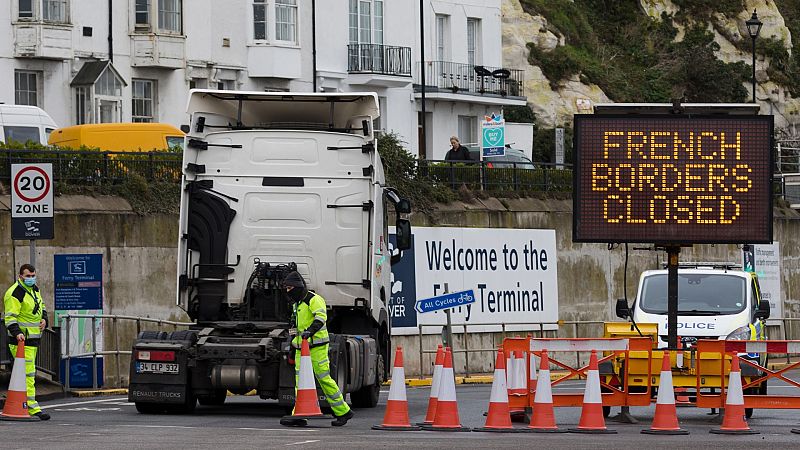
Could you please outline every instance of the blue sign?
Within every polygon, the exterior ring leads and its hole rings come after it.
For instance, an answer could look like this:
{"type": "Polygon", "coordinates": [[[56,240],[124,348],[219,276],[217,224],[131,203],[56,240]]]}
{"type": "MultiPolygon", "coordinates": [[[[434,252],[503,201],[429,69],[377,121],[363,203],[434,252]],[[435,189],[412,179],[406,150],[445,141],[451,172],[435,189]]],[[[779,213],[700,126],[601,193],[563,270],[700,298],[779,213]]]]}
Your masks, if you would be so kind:
{"type": "Polygon", "coordinates": [[[451,308],[473,303],[476,301],[473,290],[467,290],[458,292],[445,294],[440,296],[419,300],[415,306],[416,311],[420,313],[424,313],[451,308]]]}
{"type": "MultiPolygon", "coordinates": [[[[79,358],[71,358],[69,361],[70,365],[69,380],[70,388],[78,387],[81,388],[89,388],[93,387],[92,369],[93,363],[91,357],[81,357],[79,358]]],[[[98,355],[97,362],[97,367],[96,382],[98,387],[102,387],[103,383],[103,357],[98,355]]],[[[66,382],[66,364],[67,360],[63,358],[60,363],[60,375],[62,384],[66,382]]]]}
{"type": "Polygon", "coordinates": [[[483,157],[505,156],[505,123],[502,115],[495,115],[494,113],[490,116],[485,116],[482,125],[482,153],[483,157]]]}
{"type": "MultiPolygon", "coordinates": [[[[412,244],[410,249],[403,251],[402,259],[398,263],[391,265],[391,283],[389,308],[389,312],[391,320],[391,327],[417,327],[417,312],[414,308],[416,301],[416,288],[414,238],[413,232],[411,238],[412,244]]],[[[390,234],[389,239],[390,244],[389,248],[394,254],[396,243],[396,238],[394,234],[390,234]]]]}
{"type": "Polygon", "coordinates": [[[102,254],[55,254],[54,259],[54,273],[55,283],[54,296],[55,310],[99,310],[103,308],[102,279],[102,254]]]}

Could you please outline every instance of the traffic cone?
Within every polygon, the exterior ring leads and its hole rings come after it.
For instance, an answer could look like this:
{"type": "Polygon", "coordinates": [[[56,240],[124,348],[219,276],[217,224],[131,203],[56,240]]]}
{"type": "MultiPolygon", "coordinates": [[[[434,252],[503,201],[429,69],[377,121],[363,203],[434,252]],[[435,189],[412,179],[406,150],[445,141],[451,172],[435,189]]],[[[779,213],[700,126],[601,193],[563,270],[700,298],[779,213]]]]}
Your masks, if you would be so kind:
{"type": "MultiPolygon", "coordinates": [[[[684,387],[674,387],[675,395],[675,401],[678,406],[691,406],[690,398],[686,395],[687,389],[684,387]]],[[[683,361],[682,340],[681,336],[677,336],[677,345],[676,364],[678,368],[683,367],[683,361]]]]}
{"type": "Polygon", "coordinates": [[[429,425],[433,424],[435,418],[438,393],[440,384],[442,367],[444,362],[444,351],[443,347],[440,343],[437,349],[430,393],[426,417],[423,422],[418,422],[417,425],[429,425]]]}
{"type": "Polygon", "coordinates": [[[444,362],[441,374],[435,417],[433,425],[423,425],[422,429],[430,431],[470,431],[470,428],[461,426],[458,411],[451,350],[449,346],[445,349],[444,362]]]}
{"type": "Polygon", "coordinates": [[[587,375],[581,416],[578,428],[570,428],[569,431],[579,433],[608,434],[616,434],[616,431],[607,429],[605,425],[602,406],[602,399],[599,375],[598,363],[596,350],[592,350],[591,352],[589,369],[587,375]]]}
{"type": "Polygon", "coordinates": [[[505,364],[506,360],[503,350],[499,348],[496,359],[494,374],[487,418],[484,427],[480,428],[474,428],[473,431],[499,432],[516,432],[519,430],[514,429],[511,422],[506,383],[506,369],[505,364]]]}
{"type": "Polygon", "coordinates": [[[321,413],[315,382],[315,375],[314,375],[308,340],[304,338],[302,341],[299,376],[294,409],[292,415],[283,417],[286,419],[298,419],[321,418],[327,417],[321,413]]]}
{"type": "Polygon", "coordinates": [[[742,385],[739,359],[737,354],[733,354],[732,359],[731,370],[729,376],[728,387],[724,409],[724,414],[722,426],[718,429],[712,429],[709,433],[720,434],[759,434],[759,432],[751,430],[746,422],[742,385]]]}
{"type": "Polygon", "coordinates": [[[395,360],[391,380],[391,384],[384,417],[383,425],[374,425],[371,429],[378,430],[403,431],[416,431],[421,429],[417,426],[412,426],[409,421],[408,404],[406,394],[405,380],[402,348],[398,346],[396,350],[395,360]]]}
{"type": "Polygon", "coordinates": [[[13,364],[11,377],[7,393],[4,407],[0,416],[0,420],[17,421],[32,421],[37,419],[29,414],[27,402],[26,376],[25,361],[25,346],[24,341],[18,341],[17,346],[17,350],[13,364]]]}
{"type": "Polygon", "coordinates": [[[546,350],[542,350],[540,358],[539,379],[536,388],[530,424],[528,428],[524,429],[525,432],[531,432],[552,433],[567,432],[567,430],[561,430],[556,427],[549,367],[549,358],[546,350]]]}
{"type": "Polygon", "coordinates": [[[521,351],[514,351],[515,358],[513,360],[513,366],[509,369],[514,371],[514,375],[512,378],[512,384],[509,390],[509,394],[513,396],[522,396],[526,395],[526,387],[527,381],[526,366],[525,353],[521,351]]]}
{"type": "Polygon", "coordinates": [[[664,351],[662,362],[654,420],[649,430],[641,430],[641,434],[651,434],[684,435],[689,434],[689,432],[680,428],[677,417],[675,397],[673,386],[669,351],[664,351]]]}

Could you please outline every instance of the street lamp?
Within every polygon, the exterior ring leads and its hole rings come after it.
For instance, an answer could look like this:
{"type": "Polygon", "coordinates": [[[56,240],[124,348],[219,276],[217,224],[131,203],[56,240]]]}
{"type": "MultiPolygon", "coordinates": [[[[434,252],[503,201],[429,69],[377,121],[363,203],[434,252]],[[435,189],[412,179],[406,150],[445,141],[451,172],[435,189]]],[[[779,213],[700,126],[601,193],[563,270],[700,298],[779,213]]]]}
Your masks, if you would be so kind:
{"type": "Polygon", "coordinates": [[[755,9],[750,19],[745,22],[747,27],[748,32],[752,40],[752,89],[753,103],[756,103],[756,40],[760,32],[763,23],[759,20],[755,9]]]}

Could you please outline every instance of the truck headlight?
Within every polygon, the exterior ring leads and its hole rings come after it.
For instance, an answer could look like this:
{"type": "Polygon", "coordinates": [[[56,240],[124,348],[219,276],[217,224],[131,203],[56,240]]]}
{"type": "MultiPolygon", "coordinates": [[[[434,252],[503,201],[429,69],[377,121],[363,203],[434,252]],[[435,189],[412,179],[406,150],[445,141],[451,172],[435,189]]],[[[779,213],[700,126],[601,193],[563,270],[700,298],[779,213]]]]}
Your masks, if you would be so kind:
{"type": "Polygon", "coordinates": [[[750,330],[749,326],[744,326],[736,329],[729,334],[724,340],[750,340],[750,330]]]}

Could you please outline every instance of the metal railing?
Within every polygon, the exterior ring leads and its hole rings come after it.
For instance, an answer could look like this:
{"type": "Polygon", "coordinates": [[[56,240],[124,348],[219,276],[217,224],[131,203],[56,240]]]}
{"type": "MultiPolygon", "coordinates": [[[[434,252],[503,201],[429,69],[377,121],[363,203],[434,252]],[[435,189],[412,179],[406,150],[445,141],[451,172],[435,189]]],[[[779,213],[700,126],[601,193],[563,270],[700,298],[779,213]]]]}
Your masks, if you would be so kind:
{"type": "MultiPolygon", "coordinates": [[[[61,342],[58,330],[45,329],[42,334],[36,358],[36,368],[40,371],[49,374],[54,380],[58,381],[59,375],[60,351],[61,342]]],[[[5,366],[11,369],[14,359],[14,355],[12,355],[9,348],[10,338],[4,325],[4,321],[0,320],[0,366],[5,366]]]]}
{"type": "Polygon", "coordinates": [[[448,90],[454,93],[487,94],[515,97],[524,97],[523,70],[483,66],[445,61],[427,61],[425,69],[425,84],[442,90],[448,90]]]}
{"type": "Polygon", "coordinates": [[[464,161],[416,160],[416,172],[418,177],[437,185],[447,186],[456,191],[463,185],[472,190],[496,191],[533,191],[568,192],[572,190],[573,183],[571,165],[567,164],[516,162],[464,161]]]}
{"type": "Polygon", "coordinates": [[[411,47],[390,46],[378,44],[348,44],[348,73],[369,73],[400,76],[407,77],[411,76],[411,47]]]}
{"type": "Polygon", "coordinates": [[[134,338],[141,332],[143,323],[157,324],[159,332],[163,326],[171,326],[173,331],[181,327],[188,327],[194,323],[181,322],[124,315],[84,314],[67,314],[62,317],[62,326],[65,330],[66,354],[60,356],[65,360],[64,378],[63,383],[66,390],[70,390],[70,360],[73,358],[92,357],[92,388],[98,388],[97,371],[97,362],[98,356],[113,355],[115,360],[117,386],[122,386],[121,365],[120,355],[131,355],[132,343],[126,343],[127,350],[120,350],[119,321],[135,321],[136,329],[134,338]],[[72,354],[70,347],[70,322],[77,319],[91,320],[91,350],[82,353],[72,354]],[[97,338],[96,331],[97,320],[108,319],[112,320],[111,330],[114,350],[97,351],[97,338]]]}
{"type": "Polygon", "coordinates": [[[40,150],[24,150],[4,149],[0,158],[0,180],[9,182],[11,174],[11,165],[17,163],[53,163],[53,176],[56,182],[85,185],[90,184],[98,185],[120,183],[136,174],[152,182],[178,183],[181,177],[182,154],[173,152],[136,152],[40,150]]]}

